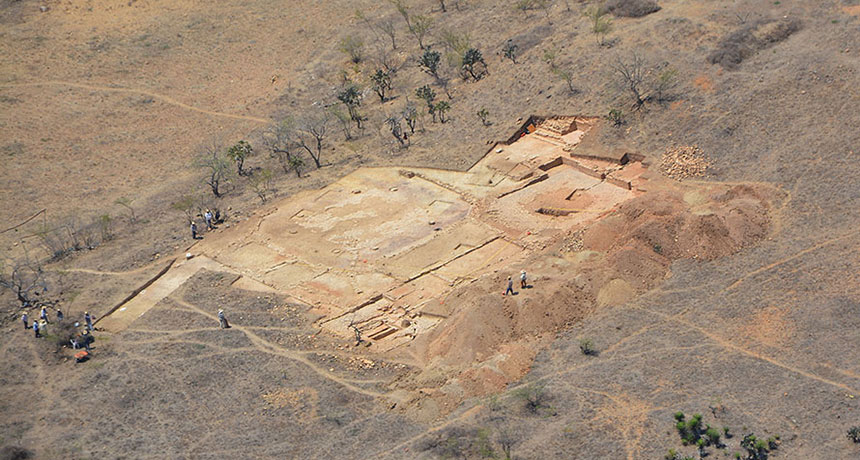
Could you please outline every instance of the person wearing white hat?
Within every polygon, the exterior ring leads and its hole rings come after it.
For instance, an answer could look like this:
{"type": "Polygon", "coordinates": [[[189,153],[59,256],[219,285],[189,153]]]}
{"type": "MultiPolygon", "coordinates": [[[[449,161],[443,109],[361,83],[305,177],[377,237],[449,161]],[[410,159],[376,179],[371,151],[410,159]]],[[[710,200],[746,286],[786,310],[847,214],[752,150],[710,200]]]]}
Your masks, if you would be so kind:
{"type": "Polygon", "coordinates": [[[26,311],[22,313],[21,319],[22,321],[25,329],[29,329],[29,321],[28,314],[26,311]]]}
{"type": "Polygon", "coordinates": [[[526,271],[522,269],[520,277],[521,283],[521,288],[525,289],[527,286],[527,278],[526,271]]]}
{"type": "Polygon", "coordinates": [[[225,329],[230,327],[227,320],[226,319],[223,309],[219,309],[218,312],[218,317],[221,329],[225,329]]]}
{"type": "Polygon", "coordinates": [[[89,331],[93,331],[94,329],[92,317],[88,312],[85,312],[84,317],[86,325],[87,330],[89,331]]]}

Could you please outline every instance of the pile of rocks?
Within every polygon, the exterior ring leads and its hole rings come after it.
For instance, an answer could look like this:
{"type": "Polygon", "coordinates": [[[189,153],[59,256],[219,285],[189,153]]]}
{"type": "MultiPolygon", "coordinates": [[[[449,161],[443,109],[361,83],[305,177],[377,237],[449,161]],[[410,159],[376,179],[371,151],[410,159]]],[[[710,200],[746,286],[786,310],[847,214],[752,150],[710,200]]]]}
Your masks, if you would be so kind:
{"type": "Polygon", "coordinates": [[[681,180],[691,177],[701,177],[706,174],[707,168],[711,166],[711,162],[706,158],[704,154],[698,146],[677,146],[668,148],[662,156],[660,170],[664,175],[677,180],[681,180]]]}

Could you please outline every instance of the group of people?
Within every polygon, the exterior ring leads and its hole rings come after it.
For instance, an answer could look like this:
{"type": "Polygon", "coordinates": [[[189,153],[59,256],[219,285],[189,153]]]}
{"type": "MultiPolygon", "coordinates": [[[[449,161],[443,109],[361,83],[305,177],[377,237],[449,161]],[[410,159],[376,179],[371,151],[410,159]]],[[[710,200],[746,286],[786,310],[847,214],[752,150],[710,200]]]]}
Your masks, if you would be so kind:
{"type": "MultiPolygon", "coordinates": [[[[217,213],[213,214],[211,210],[207,209],[203,215],[204,220],[208,231],[214,230],[216,227],[214,225],[218,217],[217,213]]],[[[198,236],[198,231],[197,226],[194,220],[191,220],[190,224],[190,228],[192,235],[192,237],[194,240],[203,238],[198,236]]]]}
{"type": "MultiPolygon", "coordinates": [[[[513,289],[513,281],[512,276],[508,276],[507,281],[507,286],[504,295],[505,296],[508,294],[514,295],[515,293],[513,289]]],[[[527,275],[525,270],[521,270],[520,278],[521,284],[521,289],[525,289],[529,287],[527,283],[527,275]]]]}
{"type": "MultiPolygon", "coordinates": [[[[84,312],[84,319],[85,324],[82,332],[71,339],[72,349],[85,348],[89,353],[91,344],[94,340],[92,333],[94,330],[94,317],[88,312],[84,312]]],[[[38,319],[34,319],[31,325],[30,320],[28,311],[22,313],[21,319],[25,329],[33,329],[35,338],[41,338],[49,323],[48,308],[43,305],[39,311],[38,319]]],[[[58,323],[62,323],[65,316],[61,309],[56,308],[56,319],[58,323]]],[[[78,324],[76,321],[75,325],[77,328],[78,324]]]]}

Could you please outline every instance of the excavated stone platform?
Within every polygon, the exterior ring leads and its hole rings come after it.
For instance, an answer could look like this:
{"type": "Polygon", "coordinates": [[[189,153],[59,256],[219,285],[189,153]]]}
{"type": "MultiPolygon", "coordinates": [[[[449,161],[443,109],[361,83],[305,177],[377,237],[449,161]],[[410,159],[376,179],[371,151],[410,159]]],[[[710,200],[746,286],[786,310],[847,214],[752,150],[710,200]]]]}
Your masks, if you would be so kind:
{"type": "Polygon", "coordinates": [[[172,268],[159,281],[103,322],[113,330],[121,330],[155,303],[199,269],[218,270],[241,275],[239,285],[278,292],[297,302],[309,305],[320,315],[319,326],[332,334],[353,338],[356,329],[383,351],[407,343],[446,317],[445,296],[458,286],[498,270],[519,271],[521,262],[533,251],[599,219],[621,203],[639,195],[644,169],[638,161],[622,165],[608,161],[578,161],[569,153],[593,125],[592,121],[566,124],[572,131],[563,133],[564,142],[556,142],[538,133],[527,134],[511,144],[498,144],[480,161],[466,172],[420,168],[362,168],[320,190],[304,192],[278,202],[235,226],[209,234],[192,249],[196,258],[172,268]]]}

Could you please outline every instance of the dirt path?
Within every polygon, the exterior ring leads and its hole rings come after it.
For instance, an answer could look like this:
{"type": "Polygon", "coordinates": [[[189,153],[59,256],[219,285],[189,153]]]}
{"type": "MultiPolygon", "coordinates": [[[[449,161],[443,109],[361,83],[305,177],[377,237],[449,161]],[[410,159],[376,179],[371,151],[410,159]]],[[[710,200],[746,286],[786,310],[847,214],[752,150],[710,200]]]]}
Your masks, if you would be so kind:
{"type": "Polygon", "coordinates": [[[228,268],[204,256],[199,256],[179,263],[170,268],[165,274],[114,312],[98,321],[99,328],[109,332],[115,333],[126,329],[129,325],[178,288],[186,281],[200,270],[204,268],[215,271],[230,271],[228,268]]]}
{"type": "Polygon", "coordinates": [[[770,270],[791,261],[799,258],[804,255],[826,247],[843,240],[860,234],[860,230],[849,232],[840,236],[825,240],[817,244],[813,245],[794,254],[771,263],[754,270],[743,275],[730,285],[721,291],[720,294],[732,290],[747,280],[759,274],[770,270]]]}
{"type": "Polygon", "coordinates": [[[137,94],[151,97],[159,100],[165,103],[179,107],[188,110],[212,116],[251,121],[262,123],[270,123],[271,120],[257,117],[225,113],[203,109],[186,104],[176,100],[169,96],[144,90],[130,88],[114,87],[55,80],[44,81],[25,83],[0,84],[0,88],[32,87],[35,86],[65,86],[95,91],[114,92],[137,94]]]}
{"type": "Polygon", "coordinates": [[[82,273],[107,276],[128,276],[138,274],[157,266],[163,266],[166,259],[162,260],[160,259],[150,263],[128,271],[105,271],[93,269],[81,268],[64,268],[53,270],[59,272],[82,273]]]}
{"type": "MultiPolygon", "coordinates": [[[[363,381],[342,378],[326,370],[309,360],[305,355],[312,352],[301,352],[282,348],[262,338],[253,332],[248,328],[238,325],[232,323],[231,328],[240,331],[245,334],[257,350],[265,353],[285,357],[303,364],[320,376],[326,379],[334,382],[356,393],[376,398],[385,398],[390,396],[386,394],[369,390],[357,386],[352,382],[371,383],[378,383],[375,380],[363,381]]],[[[211,319],[214,325],[218,321],[217,316],[206,311],[192,304],[180,299],[171,299],[180,305],[207,317],[211,319]]]]}
{"type": "MultiPolygon", "coordinates": [[[[704,329],[687,320],[683,319],[677,315],[670,315],[639,306],[633,306],[633,307],[664,319],[665,320],[675,322],[699,333],[710,339],[718,345],[728,350],[731,350],[768,363],[792,372],[804,377],[839,388],[853,394],[860,394],[860,389],[852,387],[846,384],[825,378],[805,370],[753,351],[743,348],[704,329]]],[[[840,372],[844,375],[853,375],[849,372],[840,372]]],[[[832,368],[837,371],[840,369],[832,368]]]]}

